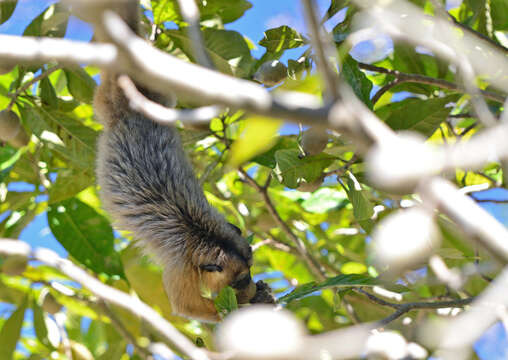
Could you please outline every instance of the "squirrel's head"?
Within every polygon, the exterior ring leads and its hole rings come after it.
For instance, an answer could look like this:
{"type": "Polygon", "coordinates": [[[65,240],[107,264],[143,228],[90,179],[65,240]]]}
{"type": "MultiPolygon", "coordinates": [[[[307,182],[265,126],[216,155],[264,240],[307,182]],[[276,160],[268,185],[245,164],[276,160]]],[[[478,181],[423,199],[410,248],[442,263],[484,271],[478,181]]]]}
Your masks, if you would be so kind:
{"type": "Polygon", "coordinates": [[[214,293],[218,293],[226,286],[231,286],[235,291],[237,296],[237,300],[239,304],[248,303],[254,296],[256,291],[256,287],[251,277],[250,270],[252,263],[252,252],[250,246],[242,236],[240,228],[228,223],[226,230],[220,232],[221,238],[210,239],[211,243],[215,243],[219,246],[213,251],[200,254],[196,263],[200,275],[201,285],[205,288],[209,289],[214,293]]]}
{"type": "Polygon", "coordinates": [[[235,290],[238,303],[242,304],[249,303],[256,293],[256,286],[251,277],[250,270],[252,263],[252,252],[249,244],[241,235],[241,231],[234,225],[228,224],[227,228],[219,232],[220,238],[216,235],[207,239],[200,239],[199,243],[188,247],[188,253],[185,257],[191,261],[185,261],[183,267],[175,264],[166,267],[164,273],[164,284],[174,312],[183,315],[203,320],[214,321],[219,320],[213,303],[210,299],[210,295],[217,294],[226,286],[230,286],[235,290]]]}

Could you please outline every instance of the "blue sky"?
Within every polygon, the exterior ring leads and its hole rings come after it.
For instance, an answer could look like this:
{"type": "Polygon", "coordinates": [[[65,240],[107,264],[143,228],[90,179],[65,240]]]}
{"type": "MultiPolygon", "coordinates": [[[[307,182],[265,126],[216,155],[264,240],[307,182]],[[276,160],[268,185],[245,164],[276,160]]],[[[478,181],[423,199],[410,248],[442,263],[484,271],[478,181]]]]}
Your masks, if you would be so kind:
{"type": "MultiPolygon", "coordinates": [[[[293,0],[252,0],[253,6],[239,21],[226,25],[228,29],[237,30],[256,43],[263,38],[263,32],[267,29],[285,24],[305,33],[305,26],[301,12],[300,2],[293,0]]],[[[0,26],[0,34],[20,34],[33,18],[35,14],[42,12],[49,5],[55,1],[49,0],[19,0],[16,10],[12,18],[0,26]]],[[[508,359],[508,345],[506,332],[503,326],[498,323],[485,333],[483,337],[475,343],[475,349],[481,359],[508,359]]],[[[60,244],[53,237],[48,227],[46,214],[41,214],[22,232],[20,238],[36,246],[42,246],[54,249],[62,256],[66,256],[66,252],[60,244]]],[[[73,17],[69,24],[66,38],[87,41],[92,37],[92,30],[88,25],[73,17]]],[[[504,224],[508,224],[508,206],[502,204],[482,203],[482,206],[504,224]]],[[[495,190],[479,194],[477,198],[493,198],[497,199],[508,198],[508,192],[504,190],[495,190]]],[[[369,46],[365,43],[364,46],[357,48],[355,54],[359,56],[363,54],[369,55],[369,46]]],[[[329,5],[329,0],[317,0],[322,14],[329,5]]],[[[302,49],[295,49],[288,53],[283,59],[301,54],[302,49]]],[[[260,57],[263,51],[261,47],[253,51],[253,56],[260,57]]],[[[14,186],[13,190],[20,190],[22,185],[14,186]]],[[[338,19],[332,19],[330,26],[336,23],[338,19]]],[[[0,305],[0,313],[6,308],[0,305]]]]}

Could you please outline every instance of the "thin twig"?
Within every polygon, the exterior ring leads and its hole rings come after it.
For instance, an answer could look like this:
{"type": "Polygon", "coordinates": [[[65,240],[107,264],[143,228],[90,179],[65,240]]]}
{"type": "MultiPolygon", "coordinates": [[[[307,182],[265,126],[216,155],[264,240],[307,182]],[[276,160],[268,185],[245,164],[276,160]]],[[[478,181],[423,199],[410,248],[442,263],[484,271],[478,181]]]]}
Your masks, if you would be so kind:
{"type": "Polygon", "coordinates": [[[290,253],[297,255],[299,254],[296,248],[287,244],[284,243],[276,240],[272,238],[268,238],[252,245],[252,251],[254,252],[260,248],[266,245],[278,250],[290,253]]]}
{"type": "Polygon", "coordinates": [[[358,159],[357,155],[355,153],[350,160],[346,161],[344,165],[337,169],[326,172],[323,174],[323,178],[332,175],[343,176],[349,169],[358,159]]]}
{"type": "Polygon", "coordinates": [[[460,113],[458,114],[452,114],[448,115],[448,118],[473,118],[476,116],[470,113],[460,113]]]}
{"type": "Polygon", "coordinates": [[[318,262],[309,254],[303,241],[295,235],[289,227],[282,219],[278,213],[269,196],[267,190],[258,184],[244,169],[240,168],[239,170],[247,182],[261,194],[267,206],[268,211],[287,236],[293,241],[300,255],[305,261],[314,275],[321,281],[325,280],[326,277],[318,262]]]}
{"type": "Polygon", "coordinates": [[[379,89],[374,95],[371,100],[371,101],[373,105],[376,104],[379,99],[388,91],[397,85],[404,82],[397,78],[392,81],[388,83],[379,89]]]}
{"type": "Polygon", "coordinates": [[[63,68],[63,66],[61,65],[56,65],[42,72],[29,81],[24,84],[19,88],[17,89],[15,93],[11,95],[12,98],[7,107],[7,110],[11,110],[17,100],[18,97],[36,83],[52,74],[54,72],[63,68]]]}
{"type": "MultiPolygon", "coordinates": [[[[463,89],[457,84],[444,80],[418,74],[410,74],[369,64],[359,63],[359,67],[365,70],[382,73],[394,76],[398,81],[390,87],[406,82],[418,83],[436,86],[445,89],[457,91],[463,91],[463,89]]],[[[506,96],[482,90],[478,90],[484,97],[497,102],[502,103],[506,100],[506,96]]],[[[388,84],[384,86],[390,85],[388,84]]]]}
{"type": "Polygon", "coordinates": [[[355,290],[367,296],[370,300],[380,305],[390,307],[397,310],[389,316],[379,321],[378,322],[379,326],[385,325],[389,323],[398,318],[404,314],[412,310],[421,309],[435,309],[455,307],[463,307],[471,303],[475,298],[473,297],[468,298],[464,299],[459,299],[446,301],[426,302],[415,302],[399,304],[400,303],[392,303],[378,297],[360,288],[355,290]]]}
{"type": "Polygon", "coordinates": [[[401,304],[393,303],[391,303],[370,293],[366,291],[362,288],[356,288],[355,290],[363,294],[369,298],[372,301],[380,305],[391,307],[395,309],[399,308],[401,304]]]}

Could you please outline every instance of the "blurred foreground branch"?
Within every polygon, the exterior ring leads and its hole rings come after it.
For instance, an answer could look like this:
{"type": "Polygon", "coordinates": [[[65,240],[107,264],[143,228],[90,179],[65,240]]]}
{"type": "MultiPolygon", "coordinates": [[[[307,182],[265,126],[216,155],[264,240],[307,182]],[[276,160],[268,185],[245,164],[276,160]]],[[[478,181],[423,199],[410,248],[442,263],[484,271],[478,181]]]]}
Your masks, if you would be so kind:
{"type": "Polygon", "coordinates": [[[202,350],[198,348],[153,309],[138,299],[104,284],[90,275],[70,261],[60,257],[52,250],[41,248],[33,249],[26,243],[17,240],[7,239],[0,239],[0,254],[10,256],[21,256],[32,260],[36,260],[57,269],[67,276],[71,279],[79,283],[88,289],[95,295],[107,303],[116,305],[126,310],[142,319],[154,329],[162,339],[181,353],[193,359],[204,360],[208,360],[207,354],[202,350]]]}

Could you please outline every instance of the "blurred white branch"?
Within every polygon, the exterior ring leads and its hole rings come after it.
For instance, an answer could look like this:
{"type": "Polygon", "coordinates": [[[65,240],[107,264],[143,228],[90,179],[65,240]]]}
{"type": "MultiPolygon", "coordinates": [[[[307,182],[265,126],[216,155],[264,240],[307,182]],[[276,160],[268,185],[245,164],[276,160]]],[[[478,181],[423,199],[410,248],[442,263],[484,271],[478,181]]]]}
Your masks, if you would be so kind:
{"type": "MultiPolygon", "coordinates": [[[[332,104],[322,105],[321,99],[310,95],[282,92],[273,95],[261,86],[182,61],[156,49],[133,33],[118,16],[110,12],[104,14],[104,27],[114,44],[89,44],[57,39],[19,37],[0,35],[0,60],[18,63],[46,63],[52,61],[65,65],[89,64],[127,74],[138,83],[161,93],[173,90],[180,98],[202,105],[217,104],[258,114],[335,129],[350,137],[362,153],[372,152],[367,159],[372,182],[382,188],[404,193],[418,191],[424,201],[434,205],[501,261],[508,263],[508,230],[450,183],[437,177],[441,172],[457,168],[478,169],[487,162],[508,159],[507,124],[503,122],[471,138],[468,142],[434,148],[428,147],[421,141],[397,135],[356,97],[350,87],[339,81],[329,57],[331,43],[324,37],[311,0],[303,0],[309,17],[308,21],[319,71],[323,74],[332,104]]],[[[477,74],[488,76],[489,81],[502,91],[507,91],[508,62],[495,46],[483,42],[480,47],[476,39],[469,32],[457,37],[455,26],[442,19],[425,16],[408,4],[397,1],[385,8],[378,7],[378,2],[358,0],[376,20],[382,30],[394,37],[422,46],[452,62],[461,73],[464,87],[471,96],[478,116],[489,126],[495,123],[481,95],[499,102],[504,101],[502,96],[477,89],[475,82],[477,74]]],[[[32,250],[26,243],[3,239],[0,243],[0,254],[25,256],[55,267],[108,303],[117,305],[144,319],[168,342],[185,355],[194,359],[208,359],[207,354],[196,347],[170,324],[144,303],[97,280],[72,263],[45,249],[32,250]]],[[[473,311],[467,311],[451,322],[441,348],[451,351],[468,346],[497,318],[496,306],[507,306],[508,269],[473,303],[473,311]]],[[[365,325],[305,338],[305,347],[293,358],[342,358],[362,356],[372,325],[365,325]]],[[[132,105],[156,121],[171,123],[177,120],[197,124],[206,123],[221,110],[215,106],[186,111],[165,108],[143,97],[127,77],[120,77],[120,83],[132,105]]],[[[295,249],[320,280],[325,278],[324,271],[307,250],[304,244],[281,219],[266,190],[243,172],[247,181],[261,192],[270,212],[284,233],[294,241],[295,249]]],[[[373,302],[395,309],[394,313],[377,324],[386,324],[413,309],[432,309],[469,304],[471,298],[440,302],[390,303],[364,291],[373,302]]],[[[189,24],[189,30],[198,62],[207,65],[206,55],[199,28],[197,5],[181,0],[180,4],[183,16],[189,24]]],[[[457,84],[410,74],[392,73],[405,81],[416,80],[452,90],[459,89],[457,84]]],[[[444,279],[451,275],[435,260],[434,266],[444,279]]],[[[377,33],[379,29],[373,28],[363,31],[361,35],[377,33]]]]}
{"type": "Polygon", "coordinates": [[[164,125],[171,125],[178,121],[191,126],[201,126],[208,125],[211,119],[220,115],[223,111],[222,107],[214,106],[209,106],[193,109],[178,110],[166,107],[145,97],[136,87],[127,75],[121,75],[118,79],[118,83],[129,100],[129,104],[131,108],[142,113],[154,121],[164,125]]]}
{"type": "Polygon", "coordinates": [[[508,263],[508,229],[498,221],[484,209],[477,205],[475,201],[468,197],[461,194],[455,186],[446,180],[438,178],[434,178],[421,188],[421,195],[437,204],[438,209],[444,213],[459,225],[469,236],[477,241],[490,251],[491,255],[503,263],[508,263]]]}
{"type": "Polygon", "coordinates": [[[0,239],[0,254],[10,256],[16,255],[25,257],[29,259],[36,260],[59,270],[71,279],[79,283],[88,289],[99,298],[106,302],[120,307],[126,310],[142,319],[154,329],[165,341],[183,354],[193,359],[204,360],[209,359],[206,353],[197,347],[154,310],[140,300],[125,293],[111,287],[94,278],[85,271],[70,261],[60,257],[54,252],[48,249],[40,248],[33,250],[28,244],[21,241],[9,239],[0,239]]]}
{"type": "Polygon", "coordinates": [[[338,87],[338,76],[336,66],[330,60],[331,58],[336,52],[329,34],[325,32],[320,22],[314,0],[302,0],[304,8],[304,14],[306,18],[307,25],[310,31],[310,35],[313,48],[316,54],[316,60],[319,73],[323,76],[326,87],[325,97],[327,102],[332,102],[338,99],[340,95],[338,87]]]}
{"type": "Polygon", "coordinates": [[[117,49],[114,45],[108,44],[78,42],[63,39],[43,38],[25,37],[6,35],[0,35],[0,60],[8,62],[30,64],[41,64],[56,61],[64,65],[76,65],[85,64],[94,65],[103,68],[109,68],[116,67],[120,62],[117,49]]]}
{"type": "Polygon", "coordinates": [[[425,16],[422,11],[408,2],[399,0],[391,2],[382,8],[379,2],[372,0],[358,0],[355,2],[365,10],[357,24],[361,27],[366,27],[371,34],[384,32],[396,39],[406,41],[412,44],[422,46],[459,67],[461,61],[466,60],[470,63],[476,74],[487,76],[489,81],[500,90],[508,93],[508,83],[505,78],[508,74],[508,63],[504,52],[484,41],[479,42],[477,37],[468,32],[461,32],[450,22],[438,17],[425,16]]]}
{"type": "Polygon", "coordinates": [[[196,0],[178,0],[179,9],[184,20],[188,25],[187,29],[194,54],[198,64],[210,69],[215,68],[207,53],[200,28],[200,18],[199,9],[195,1],[196,0]]]}
{"type": "Polygon", "coordinates": [[[309,124],[327,125],[327,109],[321,108],[319,99],[309,95],[299,95],[299,102],[295,102],[290,93],[272,96],[266,89],[254,83],[229,76],[189,63],[180,60],[156,49],[134,34],[116,14],[109,12],[105,14],[104,23],[106,29],[115,43],[130,62],[131,66],[119,69],[126,72],[139,83],[162,94],[169,89],[178,94],[178,97],[194,103],[207,104],[214,103],[236,108],[240,108],[259,114],[277,117],[285,117],[292,121],[299,121],[309,124]]]}
{"type": "Polygon", "coordinates": [[[488,287],[473,301],[469,310],[464,312],[448,322],[446,326],[441,329],[442,338],[439,355],[446,359],[467,359],[466,355],[474,341],[480,337],[499,317],[499,309],[508,306],[508,293],[506,290],[508,287],[508,268],[505,268],[488,287]]]}

